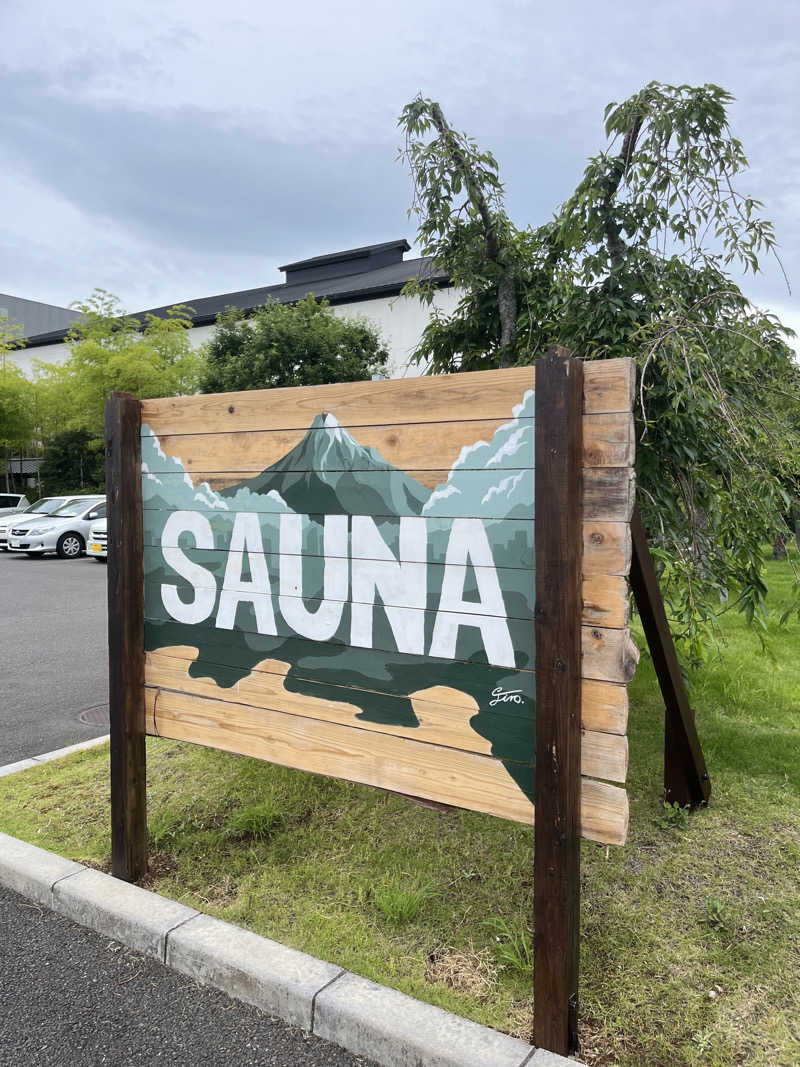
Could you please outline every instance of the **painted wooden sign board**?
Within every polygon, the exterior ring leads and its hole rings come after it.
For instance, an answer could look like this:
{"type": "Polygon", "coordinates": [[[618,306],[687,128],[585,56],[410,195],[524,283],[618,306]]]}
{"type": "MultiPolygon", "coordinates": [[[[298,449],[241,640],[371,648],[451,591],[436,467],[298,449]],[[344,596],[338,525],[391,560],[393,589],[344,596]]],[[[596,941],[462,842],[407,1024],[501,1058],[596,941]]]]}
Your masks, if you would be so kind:
{"type": "MultiPolygon", "coordinates": [[[[534,647],[536,479],[535,432],[535,370],[530,367],[448,376],[150,400],[141,404],[141,451],[146,731],[523,822],[534,821],[536,651],[534,647]]],[[[627,833],[627,688],[638,657],[628,632],[628,574],[631,562],[630,522],[634,504],[633,363],[623,359],[586,363],[583,369],[583,492],[580,830],[586,838],[621,845],[627,833]]]]}

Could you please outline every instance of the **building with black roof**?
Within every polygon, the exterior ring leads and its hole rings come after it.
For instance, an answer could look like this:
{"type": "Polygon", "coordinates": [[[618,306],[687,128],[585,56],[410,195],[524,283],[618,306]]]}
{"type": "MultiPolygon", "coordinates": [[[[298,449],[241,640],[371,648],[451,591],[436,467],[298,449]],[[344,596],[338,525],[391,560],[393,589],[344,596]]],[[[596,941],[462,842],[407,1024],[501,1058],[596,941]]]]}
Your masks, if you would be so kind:
{"type": "MultiPolygon", "coordinates": [[[[212,333],[218,315],[228,307],[235,307],[248,314],[271,299],[293,304],[311,293],[330,302],[337,315],[363,315],[378,326],[390,352],[390,370],[393,377],[419,373],[407,363],[431,314],[429,308],[418,300],[400,296],[402,289],[411,278],[432,278],[438,290],[434,303],[445,311],[456,306],[457,296],[446,274],[425,258],[404,259],[411,246],[404,238],[299,260],[280,266],[286,280],[275,285],[178,301],[192,309],[191,341],[196,345],[203,343],[212,333]]],[[[64,340],[70,324],[78,316],[72,311],[72,319],[53,329],[36,333],[27,331],[26,341],[14,354],[15,362],[28,374],[36,361],[62,363],[69,355],[64,340]]],[[[165,306],[142,310],[133,316],[144,324],[148,315],[164,316],[169,308],[165,306]]]]}

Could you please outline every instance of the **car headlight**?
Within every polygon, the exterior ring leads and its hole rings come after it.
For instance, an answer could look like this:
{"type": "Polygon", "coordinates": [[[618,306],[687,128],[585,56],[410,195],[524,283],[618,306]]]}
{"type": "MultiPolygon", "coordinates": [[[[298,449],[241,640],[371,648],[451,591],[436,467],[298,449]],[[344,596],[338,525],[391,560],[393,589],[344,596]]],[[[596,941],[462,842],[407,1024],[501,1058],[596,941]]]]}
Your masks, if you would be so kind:
{"type": "Polygon", "coordinates": [[[30,531],[31,536],[36,536],[45,533],[50,532],[56,528],[55,525],[51,524],[35,528],[30,531]]]}

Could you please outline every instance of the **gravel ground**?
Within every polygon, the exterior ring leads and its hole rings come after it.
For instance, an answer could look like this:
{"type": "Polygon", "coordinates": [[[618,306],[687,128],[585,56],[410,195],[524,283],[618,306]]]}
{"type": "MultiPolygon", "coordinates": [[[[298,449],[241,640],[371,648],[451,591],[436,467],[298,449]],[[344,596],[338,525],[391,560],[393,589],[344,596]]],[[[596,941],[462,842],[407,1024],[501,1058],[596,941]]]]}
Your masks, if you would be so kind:
{"type": "Polygon", "coordinates": [[[87,1067],[165,1064],[175,1067],[370,1067],[378,1066],[203,987],[155,962],[98,935],[7,890],[0,888],[0,1066],[7,1067],[87,1067]]]}

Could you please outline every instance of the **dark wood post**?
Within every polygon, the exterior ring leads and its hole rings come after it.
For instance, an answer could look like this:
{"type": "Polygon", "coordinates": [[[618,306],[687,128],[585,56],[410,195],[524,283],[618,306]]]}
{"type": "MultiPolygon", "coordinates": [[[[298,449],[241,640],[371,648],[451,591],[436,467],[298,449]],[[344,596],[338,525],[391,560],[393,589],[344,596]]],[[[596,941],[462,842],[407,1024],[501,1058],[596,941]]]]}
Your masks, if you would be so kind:
{"type": "Polygon", "coordinates": [[[649,549],[639,510],[635,507],[631,522],[631,530],[633,551],[630,577],[631,585],[665,704],[665,740],[664,785],[666,802],[693,807],[709,801],[711,785],[687,692],[684,683],[664,607],[657,575],[649,549]]]}
{"type": "Polygon", "coordinates": [[[141,414],[140,401],[128,394],[113,392],[105,405],[106,482],[108,537],[108,613],[112,855],[112,874],[127,881],[138,881],[147,871],[145,716],[144,691],[144,598],[140,432],[141,414]]]}
{"type": "Polygon", "coordinates": [[[535,396],[535,565],[536,569],[535,640],[536,697],[535,724],[534,993],[534,1042],[540,1047],[563,1055],[577,1050],[579,929],[582,556],[582,440],[583,364],[565,349],[554,347],[536,365],[535,396]]]}

